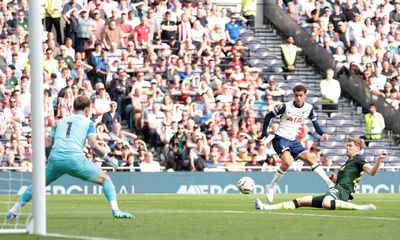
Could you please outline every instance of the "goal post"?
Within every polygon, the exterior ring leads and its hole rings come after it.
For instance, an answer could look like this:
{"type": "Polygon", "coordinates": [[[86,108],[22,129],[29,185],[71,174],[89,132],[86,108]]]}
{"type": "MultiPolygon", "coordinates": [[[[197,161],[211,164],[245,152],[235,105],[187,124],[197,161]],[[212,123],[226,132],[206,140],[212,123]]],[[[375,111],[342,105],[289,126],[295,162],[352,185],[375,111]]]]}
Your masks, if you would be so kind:
{"type": "MultiPolygon", "coordinates": [[[[43,28],[41,16],[41,1],[35,0],[28,0],[29,12],[29,53],[31,88],[32,137],[32,161],[33,165],[32,172],[32,218],[30,218],[31,211],[28,214],[24,224],[22,218],[18,217],[14,220],[7,220],[4,216],[4,221],[0,222],[0,234],[20,234],[29,233],[39,235],[47,235],[46,212],[45,170],[45,149],[44,106],[43,70],[43,63],[42,38],[43,28]]],[[[16,201],[10,196],[22,193],[15,189],[17,188],[16,184],[13,184],[14,179],[12,172],[10,172],[8,179],[0,179],[8,183],[8,189],[0,193],[9,195],[7,201],[0,201],[9,208],[16,201]]],[[[21,176],[21,181],[16,179],[23,184],[23,176],[21,176]]],[[[21,214],[25,215],[22,209],[21,214]]],[[[7,171],[13,171],[10,169],[7,171]]]]}
{"type": "Polygon", "coordinates": [[[44,110],[43,106],[44,98],[43,80],[42,33],[41,12],[40,5],[41,1],[33,0],[29,0],[29,36],[30,52],[29,56],[31,69],[31,96],[32,128],[32,148],[33,170],[32,178],[33,196],[33,225],[32,234],[45,235],[47,227],[46,224],[46,208],[45,175],[45,161],[44,110]]]}

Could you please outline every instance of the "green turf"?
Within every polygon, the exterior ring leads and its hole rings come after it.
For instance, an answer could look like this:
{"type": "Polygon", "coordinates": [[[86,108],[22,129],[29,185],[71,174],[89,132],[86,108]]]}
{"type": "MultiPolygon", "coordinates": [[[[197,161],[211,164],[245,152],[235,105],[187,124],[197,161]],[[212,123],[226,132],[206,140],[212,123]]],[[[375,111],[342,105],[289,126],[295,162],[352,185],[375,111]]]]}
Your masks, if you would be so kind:
{"type": "MultiPolygon", "coordinates": [[[[130,220],[113,219],[107,203],[103,197],[98,195],[48,196],[48,232],[64,234],[117,239],[200,239],[205,240],[216,239],[220,240],[229,239],[266,239],[348,239],[357,240],[379,239],[386,240],[400,238],[399,228],[400,224],[400,195],[381,194],[377,195],[356,195],[355,203],[373,203],[378,207],[377,211],[334,211],[306,208],[294,210],[259,211],[254,209],[254,198],[264,196],[232,194],[231,195],[119,195],[119,202],[121,209],[134,213],[136,219],[130,220]]],[[[0,239],[57,239],[25,235],[0,235],[0,239]]],[[[275,202],[290,200],[301,195],[275,195],[275,202]]],[[[0,212],[5,212],[5,206],[1,203],[0,212]]],[[[4,197],[0,197],[1,201],[5,201],[4,197]]]]}

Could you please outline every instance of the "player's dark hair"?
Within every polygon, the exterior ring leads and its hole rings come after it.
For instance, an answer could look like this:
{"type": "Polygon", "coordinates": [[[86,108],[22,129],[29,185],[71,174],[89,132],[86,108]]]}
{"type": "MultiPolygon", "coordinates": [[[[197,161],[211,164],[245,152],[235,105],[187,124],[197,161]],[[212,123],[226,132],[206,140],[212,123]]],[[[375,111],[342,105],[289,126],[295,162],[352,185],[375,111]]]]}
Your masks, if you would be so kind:
{"type": "Polygon", "coordinates": [[[304,92],[306,95],[307,91],[307,88],[305,86],[301,85],[297,85],[293,88],[293,92],[304,92]]]}
{"type": "Polygon", "coordinates": [[[346,140],[349,142],[354,142],[354,144],[360,148],[360,150],[364,149],[365,144],[363,139],[358,137],[351,136],[346,140]]]}
{"type": "Polygon", "coordinates": [[[81,96],[77,97],[74,101],[74,110],[76,111],[80,111],[85,109],[86,108],[91,106],[91,101],[88,97],[84,96],[81,96]]]}

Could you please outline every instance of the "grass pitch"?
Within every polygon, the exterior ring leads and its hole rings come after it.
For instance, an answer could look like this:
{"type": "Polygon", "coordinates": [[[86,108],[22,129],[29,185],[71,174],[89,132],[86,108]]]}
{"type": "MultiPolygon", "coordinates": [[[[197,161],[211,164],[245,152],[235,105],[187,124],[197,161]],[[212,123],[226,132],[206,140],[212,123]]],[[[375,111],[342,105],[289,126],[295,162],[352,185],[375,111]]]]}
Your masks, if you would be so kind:
{"type": "MultiPolygon", "coordinates": [[[[262,195],[242,195],[238,194],[220,195],[136,195],[119,195],[119,205],[122,210],[132,212],[135,216],[135,220],[113,219],[108,204],[103,196],[95,195],[47,196],[47,216],[48,232],[68,235],[114,239],[172,239],[177,240],[208,239],[228,240],[237,239],[344,239],[361,240],[378,239],[399,239],[400,213],[400,194],[356,195],[353,202],[359,204],[372,203],[377,206],[377,211],[333,211],[318,209],[305,208],[294,210],[259,211],[254,209],[254,201],[257,197],[264,199],[262,195]]],[[[61,239],[28,235],[0,235],[0,239],[61,239]]],[[[275,203],[292,199],[303,195],[283,195],[275,195],[275,203]]],[[[0,213],[6,212],[5,197],[1,196],[0,213]]],[[[29,207],[23,211],[30,211],[29,207]]]]}

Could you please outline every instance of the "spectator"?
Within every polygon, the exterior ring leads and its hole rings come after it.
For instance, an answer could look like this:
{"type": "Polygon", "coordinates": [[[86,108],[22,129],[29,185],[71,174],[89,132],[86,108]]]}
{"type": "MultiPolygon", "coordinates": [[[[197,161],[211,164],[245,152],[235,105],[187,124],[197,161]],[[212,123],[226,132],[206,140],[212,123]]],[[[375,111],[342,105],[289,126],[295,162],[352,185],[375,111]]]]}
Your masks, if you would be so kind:
{"type": "Polygon", "coordinates": [[[118,122],[121,123],[122,121],[121,116],[116,112],[117,108],[117,102],[113,101],[111,102],[110,103],[110,111],[107,112],[103,114],[101,121],[103,123],[104,123],[108,131],[109,131],[112,129],[112,125],[114,122],[118,122]]]}
{"type": "Polygon", "coordinates": [[[95,83],[100,82],[104,84],[106,84],[107,78],[111,67],[108,60],[108,53],[106,50],[102,50],[101,53],[100,57],[96,63],[95,68],[95,83]]]}
{"type": "Polygon", "coordinates": [[[50,74],[53,73],[55,73],[58,66],[58,61],[54,59],[52,55],[53,55],[53,50],[49,49],[46,49],[46,53],[45,57],[43,61],[43,67],[46,72],[50,74]]]}
{"type": "MultiPolygon", "coordinates": [[[[114,43],[116,44],[116,48],[120,48],[120,46],[126,46],[124,41],[124,37],[129,36],[129,34],[125,34],[121,29],[121,24],[117,25],[116,21],[114,20],[110,20],[104,30],[103,35],[101,40],[102,40],[103,47],[107,49],[111,49],[111,44],[114,43]]],[[[125,39],[126,42],[128,42],[128,39],[125,39]]]]}
{"type": "Polygon", "coordinates": [[[329,22],[333,23],[334,27],[334,29],[337,33],[339,30],[339,25],[338,27],[339,22],[343,22],[342,23],[346,21],[346,17],[341,11],[339,3],[335,3],[333,6],[333,12],[329,17],[329,22]]]}
{"type": "Polygon", "coordinates": [[[62,16],[65,22],[64,33],[64,38],[69,37],[67,38],[71,38],[74,43],[76,39],[78,20],[78,11],[82,9],[82,6],[75,0],[70,0],[70,2],[66,3],[63,8],[62,12],[62,16]]]}
{"type": "MultiPolygon", "coordinates": [[[[74,98],[72,88],[69,86],[67,86],[63,92],[65,94],[60,94],[57,101],[58,102],[57,107],[57,111],[59,116],[61,113],[61,111],[66,110],[66,114],[69,115],[73,114],[73,104],[74,98]]],[[[69,82],[72,82],[72,80],[69,80],[69,82]]]]}
{"type": "Polygon", "coordinates": [[[373,103],[369,105],[369,111],[364,117],[365,122],[366,126],[364,137],[367,140],[376,140],[381,139],[381,134],[385,127],[385,122],[383,117],[381,113],[377,112],[376,106],[373,103]]]}
{"type": "Polygon", "coordinates": [[[327,156],[323,155],[321,158],[321,162],[320,160],[322,166],[325,167],[327,172],[332,171],[330,170],[334,170],[330,168],[334,166],[334,164],[333,157],[331,156],[327,156]]]}
{"type": "Polygon", "coordinates": [[[196,10],[196,14],[195,18],[193,18],[191,19],[192,23],[195,21],[199,21],[202,27],[207,28],[207,24],[208,24],[207,18],[206,18],[204,9],[200,9],[202,8],[196,10]]]}
{"type": "Polygon", "coordinates": [[[242,166],[241,164],[237,162],[237,159],[236,152],[231,150],[229,153],[229,157],[227,162],[224,165],[227,171],[231,172],[235,172],[244,171],[242,166]]]}
{"type": "Polygon", "coordinates": [[[183,157],[183,153],[179,152],[179,145],[177,139],[175,139],[175,141],[171,144],[170,142],[169,146],[167,154],[166,153],[165,167],[167,171],[178,171],[187,170],[191,169],[188,167],[190,166],[184,165],[183,157]]]}
{"type": "Polygon", "coordinates": [[[145,16],[141,17],[141,21],[139,25],[134,28],[133,35],[134,33],[133,38],[136,48],[142,48],[148,45],[151,39],[150,38],[150,26],[148,25],[148,21],[147,17],[143,17],[145,16]]]}
{"type": "Polygon", "coordinates": [[[320,83],[320,87],[322,98],[322,109],[327,111],[328,116],[330,117],[332,110],[337,110],[338,108],[338,103],[341,93],[341,89],[340,84],[337,80],[333,78],[334,74],[334,73],[333,69],[328,69],[326,72],[326,77],[320,83]]]}
{"type": "Polygon", "coordinates": [[[202,138],[198,138],[196,141],[196,147],[190,149],[189,158],[190,156],[190,170],[193,171],[203,171],[205,164],[205,159],[207,159],[208,154],[206,150],[206,148],[204,148],[204,142],[202,138]]]}
{"type": "Polygon", "coordinates": [[[289,2],[287,6],[287,14],[298,24],[300,24],[300,16],[301,14],[296,7],[294,3],[295,2],[289,2]]]}
{"type": "Polygon", "coordinates": [[[19,26],[21,26],[23,30],[24,31],[28,31],[28,23],[26,17],[25,19],[25,14],[23,10],[18,10],[17,14],[17,18],[14,19],[12,25],[12,30],[14,30],[19,26]]]}
{"type": "Polygon", "coordinates": [[[52,27],[54,26],[56,32],[58,44],[62,44],[61,25],[61,19],[63,8],[63,1],[59,0],[54,0],[50,1],[47,1],[47,3],[45,7],[46,13],[45,17],[46,29],[47,33],[52,31],[52,27]]]}
{"type": "Polygon", "coordinates": [[[276,168],[280,166],[279,165],[273,155],[267,155],[267,158],[265,162],[262,166],[262,171],[265,172],[272,172],[276,171],[276,168]]]}
{"type": "Polygon", "coordinates": [[[293,36],[288,36],[285,44],[280,45],[282,60],[284,65],[283,69],[288,72],[292,72],[296,71],[296,60],[298,52],[302,50],[298,47],[294,45],[294,40],[293,36]]]}
{"type": "Polygon", "coordinates": [[[23,111],[20,106],[20,105],[15,97],[11,97],[9,100],[8,105],[4,107],[3,108],[4,113],[9,122],[9,126],[13,132],[20,132],[21,128],[25,118],[23,111]]]}
{"type": "Polygon", "coordinates": [[[160,164],[156,161],[154,161],[153,156],[154,155],[150,152],[146,152],[144,160],[139,164],[141,173],[142,172],[160,172],[160,164]]]}
{"type": "Polygon", "coordinates": [[[251,27],[255,27],[255,20],[257,12],[257,1],[255,0],[242,0],[241,7],[241,12],[246,19],[247,19],[247,26],[251,27]]]}
{"type": "Polygon", "coordinates": [[[156,37],[160,37],[160,23],[155,17],[154,13],[155,9],[149,9],[147,12],[147,20],[150,30],[149,37],[150,43],[156,37]]]}
{"type": "Polygon", "coordinates": [[[268,81],[268,86],[266,90],[266,95],[268,96],[272,96],[273,98],[273,100],[278,100],[282,99],[285,93],[285,91],[279,87],[278,87],[275,79],[272,78],[274,77],[270,77],[270,78],[268,81]]]}
{"type": "Polygon", "coordinates": [[[85,43],[90,37],[90,36],[95,30],[95,23],[92,18],[89,17],[89,13],[87,9],[83,8],[79,11],[79,15],[77,25],[77,30],[76,39],[75,43],[74,48],[77,52],[83,52],[84,48],[83,47],[85,43]]]}
{"type": "Polygon", "coordinates": [[[251,158],[249,162],[245,163],[246,171],[250,172],[254,172],[261,171],[261,164],[258,160],[257,155],[258,157],[257,153],[253,152],[255,153],[251,153],[251,158]]]}
{"type": "Polygon", "coordinates": [[[211,152],[209,155],[209,159],[205,162],[205,166],[204,171],[220,172],[224,172],[225,170],[223,167],[223,163],[219,161],[219,157],[220,157],[218,152],[211,152]]]}
{"type": "Polygon", "coordinates": [[[314,138],[312,134],[310,132],[309,127],[305,124],[304,123],[301,127],[299,132],[296,138],[307,150],[309,150],[313,147],[314,143],[314,138]]]}
{"type": "Polygon", "coordinates": [[[179,40],[180,42],[184,42],[187,40],[191,40],[191,30],[190,15],[188,15],[184,13],[181,17],[181,21],[179,25],[178,26],[178,30],[179,40]]]}
{"type": "Polygon", "coordinates": [[[248,155],[248,151],[246,147],[242,147],[238,149],[239,153],[237,157],[236,161],[242,165],[243,167],[246,163],[250,162],[250,161],[252,157],[248,155]]]}
{"type": "Polygon", "coordinates": [[[222,40],[226,41],[227,40],[226,33],[222,30],[222,26],[219,24],[215,24],[214,28],[210,31],[210,38],[211,42],[215,44],[222,40]]]}
{"type": "Polygon", "coordinates": [[[323,160],[323,156],[321,147],[317,146],[312,146],[310,149],[310,154],[312,154],[318,162],[321,162],[323,160]]]}
{"type": "Polygon", "coordinates": [[[394,88],[393,87],[390,91],[390,95],[389,98],[386,98],[386,101],[391,104],[394,108],[396,110],[400,109],[399,108],[400,103],[398,95],[398,91],[394,88]]]}
{"type": "Polygon", "coordinates": [[[389,21],[392,25],[392,23],[398,23],[399,25],[400,21],[400,2],[396,0],[395,2],[394,0],[394,10],[391,11],[389,15],[389,21]]]}
{"type": "Polygon", "coordinates": [[[164,21],[161,22],[161,27],[160,25],[161,31],[161,38],[163,41],[167,41],[172,37],[177,37],[177,26],[176,22],[172,20],[172,16],[170,11],[168,11],[165,13],[165,17],[164,21]]]}
{"type": "Polygon", "coordinates": [[[141,141],[139,141],[136,143],[137,145],[136,151],[137,149],[137,155],[135,157],[135,161],[134,161],[135,166],[139,166],[140,162],[142,162],[144,159],[147,152],[147,148],[145,142],[141,141]]]}
{"type": "Polygon", "coordinates": [[[245,23],[247,20],[239,15],[232,14],[230,18],[230,22],[229,22],[225,25],[225,29],[227,40],[228,41],[232,44],[236,43],[240,38],[240,36],[239,31],[242,25],[242,21],[243,22],[245,23]]]}

